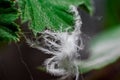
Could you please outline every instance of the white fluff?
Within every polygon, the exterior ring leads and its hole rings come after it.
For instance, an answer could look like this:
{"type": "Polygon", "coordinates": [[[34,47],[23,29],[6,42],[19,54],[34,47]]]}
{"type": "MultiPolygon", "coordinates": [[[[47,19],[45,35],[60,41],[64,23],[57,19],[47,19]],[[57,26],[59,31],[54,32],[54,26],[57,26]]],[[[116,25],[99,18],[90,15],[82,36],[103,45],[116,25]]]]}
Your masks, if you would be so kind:
{"type": "Polygon", "coordinates": [[[76,76],[76,80],[78,80],[79,74],[77,62],[77,59],[80,55],[80,53],[77,53],[82,49],[83,49],[84,46],[83,45],[82,39],[80,35],[81,35],[81,31],[80,30],[82,23],[81,18],[77,9],[77,7],[76,7],[72,5],[70,6],[70,10],[73,14],[74,13],[75,24],[73,32],[60,32],[62,31],[57,32],[53,32],[49,30],[47,30],[41,33],[42,37],[37,38],[35,42],[31,41],[32,40],[27,39],[27,43],[31,45],[31,47],[36,48],[40,50],[41,50],[46,53],[51,54],[54,56],[48,59],[44,62],[46,67],[46,70],[50,73],[56,75],[64,76],[62,78],[69,76],[74,76],[72,75],[76,76]],[[44,42],[43,41],[44,45],[41,45],[41,42],[37,40],[40,38],[42,38],[44,42]],[[80,41],[80,45],[79,43],[80,41]]]}

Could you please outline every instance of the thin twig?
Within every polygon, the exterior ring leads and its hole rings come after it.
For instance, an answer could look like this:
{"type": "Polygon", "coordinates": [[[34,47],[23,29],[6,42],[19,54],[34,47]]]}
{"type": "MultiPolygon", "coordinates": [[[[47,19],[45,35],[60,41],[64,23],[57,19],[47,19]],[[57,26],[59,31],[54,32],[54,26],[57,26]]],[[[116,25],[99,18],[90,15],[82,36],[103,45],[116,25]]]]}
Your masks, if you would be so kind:
{"type": "Polygon", "coordinates": [[[24,61],[21,50],[20,51],[20,47],[17,43],[16,45],[18,49],[18,52],[20,57],[19,57],[21,62],[25,67],[27,71],[29,74],[31,80],[34,80],[31,72],[26,62],[24,61]]]}

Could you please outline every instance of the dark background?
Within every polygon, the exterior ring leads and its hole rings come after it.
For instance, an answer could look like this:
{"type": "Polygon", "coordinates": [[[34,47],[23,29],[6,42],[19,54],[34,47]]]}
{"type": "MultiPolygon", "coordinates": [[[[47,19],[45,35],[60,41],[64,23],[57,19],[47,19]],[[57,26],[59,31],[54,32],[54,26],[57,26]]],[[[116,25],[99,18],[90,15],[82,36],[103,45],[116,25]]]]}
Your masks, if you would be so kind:
{"type": "MultiPolygon", "coordinates": [[[[50,55],[43,54],[42,52],[36,49],[31,48],[26,44],[24,40],[18,43],[11,43],[7,45],[5,45],[1,48],[0,49],[0,80],[32,80],[31,78],[33,78],[33,80],[51,80],[55,79],[57,77],[53,77],[55,76],[49,74],[44,71],[38,69],[37,67],[42,65],[43,67],[43,63],[46,58],[50,57],[50,55]]],[[[102,31],[103,27],[104,18],[105,14],[105,0],[94,0],[95,11],[93,16],[90,16],[85,12],[80,9],[79,8],[82,19],[83,23],[82,29],[82,32],[88,37],[92,38],[100,32],[102,31]]],[[[88,73],[80,75],[80,80],[81,80],[81,76],[83,76],[84,80],[120,80],[120,65],[119,61],[120,61],[119,59],[117,62],[110,65],[100,70],[94,70],[88,73]]],[[[88,53],[87,53],[84,49],[83,54],[84,52],[83,57],[85,57],[90,54],[88,53]],[[85,54],[87,55],[84,55],[85,54]]],[[[88,41],[90,39],[85,39],[85,41],[88,41]]],[[[22,25],[25,27],[26,27],[26,25],[22,25]]]]}

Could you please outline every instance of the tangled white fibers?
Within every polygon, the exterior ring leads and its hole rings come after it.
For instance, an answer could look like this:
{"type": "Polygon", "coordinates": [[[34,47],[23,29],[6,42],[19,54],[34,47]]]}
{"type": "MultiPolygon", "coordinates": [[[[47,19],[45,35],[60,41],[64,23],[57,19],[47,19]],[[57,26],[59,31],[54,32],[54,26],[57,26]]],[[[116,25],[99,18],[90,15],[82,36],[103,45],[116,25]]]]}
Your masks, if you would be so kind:
{"type": "Polygon", "coordinates": [[[71,32],[66,31],[64,32],[59,31],[57,32],[52,31],[48,30],[46,30],[43,32],[41,32],[41,36],[40,36],[34,41],[33,41],[29,39],[27,39],[27,42],[31,47],[36,48],[39,50],[44,51],[42,52],[54,55],[50,58],[46,60],[45,61],[44,63],[47,71],[52,74],[59,76],[62,76],[61,80],[63,78],[65,78],[69,76],[76,76],[76,80],[78,80],[79,77],[78,62],[81,63],[78,60],[78,58],[80,55],[79,51],[83,49],[84,47],[81,36],[81,29],[80,31],[82,23],[81,18],[78,11],[76,6],[71,5],[70,8],[70,10],[73,14],[74,12],[74,17],[75,21],[74,30],[71,32]],[[41,38],[42,38],[40,42],[39,39],[41,38]]]}

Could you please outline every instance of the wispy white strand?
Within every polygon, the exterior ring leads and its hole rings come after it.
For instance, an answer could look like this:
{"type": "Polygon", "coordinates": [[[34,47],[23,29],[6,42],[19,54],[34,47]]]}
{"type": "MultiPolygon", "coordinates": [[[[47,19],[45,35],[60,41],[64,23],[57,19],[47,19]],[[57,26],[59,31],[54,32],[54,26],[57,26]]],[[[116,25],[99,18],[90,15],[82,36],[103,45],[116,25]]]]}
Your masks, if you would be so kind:
{"type": "Polygon", "coordinates": [[[57,32],[53,32],[49,30],[47,30],[41,33],[43,35],[42,37],[44,41],[44,46],[37,43],[41,43],[39,41],[35,42],[28,40],[27,39],[27,43],[31,45],[31,47],[36,48],[43,51],[43,52],[48,53],[53,55],[54,56],[50,58],[45,61],[46,70],[50,73],[56,75],[60,75],[64,77],[69,76],[67,75],[72,76],[74,76],[72,75],[76,76],[76,79],[74,80],[78,80],[79,78],[79,73],[78,69],[77,60],[78,56],[80,56],[79,50],[82,50],[84,47],[82,39],[80,35],[81,35],[81,29],[80,31],[82,23],[81,18],[78,11],[76,6],[71,5],[70,7],[70,11],[75,14],[74,15],[75,22],[74,31],[70,33],[69,31],[68,33],[69,28],[67,28],[65,32],[60,32],[62,31],[57,32]],[[80,42],[80,45],[77,44],[80,42]],[[47,47],[46,49],[45,46],[47,47]]]}

